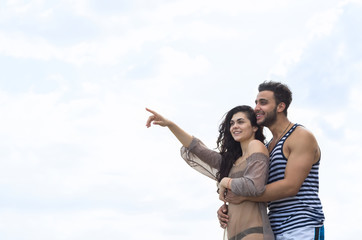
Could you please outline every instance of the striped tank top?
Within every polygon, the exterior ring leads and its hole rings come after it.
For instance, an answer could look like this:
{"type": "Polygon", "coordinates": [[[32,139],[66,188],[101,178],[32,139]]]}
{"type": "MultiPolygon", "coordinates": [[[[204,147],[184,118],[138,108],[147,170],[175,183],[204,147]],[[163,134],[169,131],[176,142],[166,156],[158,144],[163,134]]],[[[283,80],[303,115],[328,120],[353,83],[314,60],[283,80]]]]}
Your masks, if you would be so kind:
{"type": "MultiPolygon", "coordinates": [[[[315,164],[313,165],[311,170],[301,187],[297,195],[279,200],[273,201],[268,203],[269,213],[268,213],[270,221],[274,234],[279,234],[294,229],[308,226],[315,227],[319,227],[323,225],[324,219],[324,214],[322,208],[321,202],[318,196],[319,184],[319,168],[320,160],[315,164]]],[[[280,139],[270,154],[270,160],[268,184],[279,180],[284,179],[285,168],[287,163],[287,159],[284,155],[282,151],[284,143],[297,127],[302,125],[294,124],[292,128],[280,139]]]]}

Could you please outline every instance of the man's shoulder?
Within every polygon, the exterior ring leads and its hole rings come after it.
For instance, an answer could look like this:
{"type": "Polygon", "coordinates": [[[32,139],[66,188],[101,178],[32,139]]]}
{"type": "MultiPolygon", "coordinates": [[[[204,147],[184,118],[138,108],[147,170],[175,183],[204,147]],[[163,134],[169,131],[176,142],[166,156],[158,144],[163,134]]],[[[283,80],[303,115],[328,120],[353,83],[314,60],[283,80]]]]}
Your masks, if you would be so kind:
{"type": "Polygon", "coordinates": [[[293,136],[297,138],[310,138],[310,137],[314,138],[314,136],[312,132],[308,129],[302,125],[301,124],[297,124],[296,128],[291,136],[293,136]]]}
{"type": "Polygon", "coordinates": [[[301,158],[305,160],[309,163],[313,164],[317,162],[320,158],[320,151],[318,143],[315,137],[311,131],[302,126],[298,126],[293,133],[289,137],[286,141],[286,147],[284,152],[288,158],[293,154],[293,160],[297,155],[297,159],[301,159],[299,157],[304,156],[301,158]]]}
{"type": "Polygon", "coordinates": [[[311,145],[317,144],[317,141],[314,135],[310,130],[306,128],[302,125],[298,124],[296,128],[293,133],[288,137],[289,141],[286,141],[288,145],[293,146],[293,145],[308,144],[306,145],[313,144],[311,145]]]}

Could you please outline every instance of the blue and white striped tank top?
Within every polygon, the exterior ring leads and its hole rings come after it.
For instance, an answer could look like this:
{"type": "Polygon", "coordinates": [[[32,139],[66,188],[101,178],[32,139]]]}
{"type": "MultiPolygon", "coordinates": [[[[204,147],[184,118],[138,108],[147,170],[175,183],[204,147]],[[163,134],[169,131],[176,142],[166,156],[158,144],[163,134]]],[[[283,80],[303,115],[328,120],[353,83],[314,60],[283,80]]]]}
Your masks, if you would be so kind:
{"type": "MultiPolygon", "coordinates": [[[[294,229],[307,226],[318,227],[322,226],[324,221],[324,214],[322,208],[321,202],[318,196],[319,184],[319,175],[318,173],[320,160],[317,163],[313,165],[309,174],[305,180],[296,196],[274,201],[268,203],[269,213],[268,213],[270,221],[274,234],[279,234],[294,229]]],[[[285,168],[287,163],[287,159],[284,155],[282,151],[284,143],[287,139],[300,124],[294,124],[292,128],[280,139],[270,154],[270,160],[268,184],[279,180],[284,179],[285,168]]]]}

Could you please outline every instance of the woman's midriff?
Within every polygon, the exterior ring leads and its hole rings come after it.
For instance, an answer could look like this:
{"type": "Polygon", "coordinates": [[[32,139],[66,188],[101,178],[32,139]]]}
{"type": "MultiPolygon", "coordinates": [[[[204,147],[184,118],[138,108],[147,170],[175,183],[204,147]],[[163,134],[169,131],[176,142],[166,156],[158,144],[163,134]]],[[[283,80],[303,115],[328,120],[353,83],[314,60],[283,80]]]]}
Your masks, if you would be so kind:
{"type": "MultiPolygon", "coordinates": [[[[254,227],[262,227],[262,220],[259,209],[258,203],[247,201],[245,201],[240,204],[229,204],[228,211],[229,220],[227,229],[229,238],[232,237],[245,230],[254,227]]],[[[260,235],[262,240],[262,234],[251,234],[255,236],[260,235]]],[[[242,239],[247,239],[246,237],[242,239]]],[[[252,238],[255,239],[257,238],[252,238]]]]}

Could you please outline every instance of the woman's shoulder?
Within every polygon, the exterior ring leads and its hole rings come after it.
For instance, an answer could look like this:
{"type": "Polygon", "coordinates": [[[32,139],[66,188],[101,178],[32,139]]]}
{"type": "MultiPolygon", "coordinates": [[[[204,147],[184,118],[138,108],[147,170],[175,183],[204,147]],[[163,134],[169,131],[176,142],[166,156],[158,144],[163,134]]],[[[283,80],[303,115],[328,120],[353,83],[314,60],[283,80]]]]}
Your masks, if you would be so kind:
{"type": "Polygon", "coordinates": [[[265,145],[260,141],[255,139],[255,140],[250,141],[249,145],[248,146],[248,151],[250,155],[254,153],[262,153],[268,156],[269,154],[267,149],[265,145]]]}

